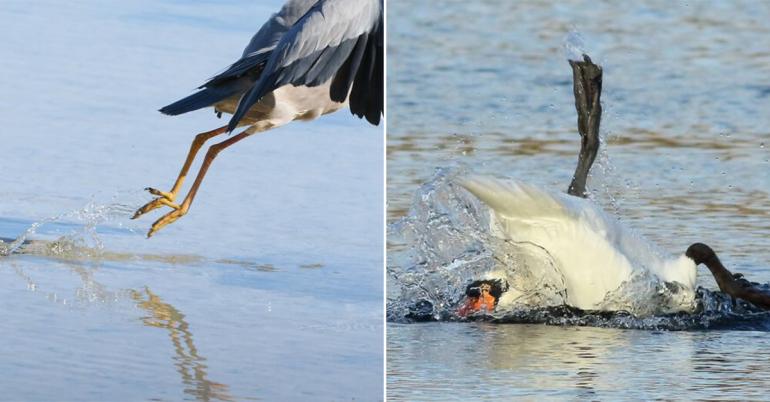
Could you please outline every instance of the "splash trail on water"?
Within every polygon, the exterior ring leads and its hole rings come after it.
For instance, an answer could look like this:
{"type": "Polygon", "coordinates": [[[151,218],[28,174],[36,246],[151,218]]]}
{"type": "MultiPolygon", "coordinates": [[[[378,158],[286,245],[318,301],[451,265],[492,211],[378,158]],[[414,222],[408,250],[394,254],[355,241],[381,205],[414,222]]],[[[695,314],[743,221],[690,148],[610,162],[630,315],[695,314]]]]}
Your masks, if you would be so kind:
{"type": "Polygon", "coordinates": [[[97,256],[105,248],[97,232],[97,226],[115,222],[119,227],[123,227],[120,220],[130,217],[136,206],[117,201],[117,194],[110,203],[104,204],[92,200],[81,209],[70,211],[34,222],[28,226],[24,232],[11,239],[0,239],[0,256],[8,256],[12,254],[21,252],[52,255],[53,256],[67,256],[73,253],[86,253],[92,257],[97,256]],[[42,227],[55,224],[73,226],[69,233],[53,241],[44,242],[49,250],[44,254],[39,247],[42,243],[32,239],[42,227]]]}
{"type": "MultiPolygon", "coordinates": [[[[25,228],[15,237],[0,237],[0,258],[18,255],[52,258],[59,260],[94,262],[111,262],[144,261],[163,264],[192,266],[215,265],[236,266],[250,271],[271,272],[282,270],[272,264],[246,259],[228,257],[214,258],[192,253],[141,253],[129,251],[111,250],[104,245],[102,235],[116,233],[123,235],[135,235],[139,241],[146,241],[144,228],[135,229],[126,225],[137,208],[145,202],[139,197],[144,195],[143,191],[116,194],[109,202],[103,203],[92,200],[82,208],[28,223],[14,220],[14,224],[22,224],[25,228]]],[[[325,264],[313,262],[299,266],[303,268],[323,268],[325,264]]]]}

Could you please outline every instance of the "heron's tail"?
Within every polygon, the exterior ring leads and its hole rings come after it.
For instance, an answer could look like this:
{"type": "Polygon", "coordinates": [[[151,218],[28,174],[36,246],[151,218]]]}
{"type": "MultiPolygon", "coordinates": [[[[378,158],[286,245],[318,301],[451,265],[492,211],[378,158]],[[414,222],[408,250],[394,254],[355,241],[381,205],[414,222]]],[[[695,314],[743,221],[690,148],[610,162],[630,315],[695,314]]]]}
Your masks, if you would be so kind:
{"type": "Polygon", "coordinates": [[[231,85],[226,86],[208,87],[202,89],[196,93],[163,107],[159,111],[164,114],[169,115],[177,115],[200,109],[206,107],[212,106],[217,103],[234,95],[238,94],[241,90],[240,86],[231,85]]]}

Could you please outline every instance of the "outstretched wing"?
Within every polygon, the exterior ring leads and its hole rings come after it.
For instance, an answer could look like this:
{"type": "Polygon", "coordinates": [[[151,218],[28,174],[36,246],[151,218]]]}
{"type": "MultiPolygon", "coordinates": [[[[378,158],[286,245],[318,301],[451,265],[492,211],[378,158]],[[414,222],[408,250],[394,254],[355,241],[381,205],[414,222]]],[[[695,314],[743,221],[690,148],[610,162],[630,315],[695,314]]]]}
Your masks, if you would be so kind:
{"type": "Polygon", "coordinates": [[[333,100],[342,102],[351,92],[351,111],[359,117],[365,117],[373,124],[378,124],[383,110],[383,9],[382,0],[319,0],[283,35],[272,51],[259,79],[241,100],[229,124],[229,130],[233,130],[249,109],[266,94],[284,85],[290,84],[295,85],[317,86],[333,79],[330,95],[333,100]]]}

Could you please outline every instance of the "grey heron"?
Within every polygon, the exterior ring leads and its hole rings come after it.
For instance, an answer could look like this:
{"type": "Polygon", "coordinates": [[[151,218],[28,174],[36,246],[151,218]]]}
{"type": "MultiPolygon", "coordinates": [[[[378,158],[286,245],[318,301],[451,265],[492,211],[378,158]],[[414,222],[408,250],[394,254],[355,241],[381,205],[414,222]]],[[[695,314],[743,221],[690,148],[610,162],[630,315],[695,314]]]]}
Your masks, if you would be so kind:
{"type": "Polygon", "coordinates": [[[193,140],[182,168],[171,190],[167,192],[151,188],[146,190],[157,197],[137,210],[132,219],[165,205],[173,209],[152,224],[148,237],[187,213],[210,165],[220,151],[251,135],[284,125],[295,120],[310,120],[338,110],[348,105],[351,113],[377,126],[384,111],[384,41],[383,0],[290,0],[264,24],[247,45],[241,58],[224,71],[200,86],[198,92],[160,109],[163,114],[177,115],[212,106],[217,114],[233,114],[228,125],[198,134],[193,140]],[[176,199],[196,155],[205,142],[213,137],[234,131],[237,127],[246,127],[243,131],[209,148],[193,184],[182,202],[177,204],[176,199]]]}

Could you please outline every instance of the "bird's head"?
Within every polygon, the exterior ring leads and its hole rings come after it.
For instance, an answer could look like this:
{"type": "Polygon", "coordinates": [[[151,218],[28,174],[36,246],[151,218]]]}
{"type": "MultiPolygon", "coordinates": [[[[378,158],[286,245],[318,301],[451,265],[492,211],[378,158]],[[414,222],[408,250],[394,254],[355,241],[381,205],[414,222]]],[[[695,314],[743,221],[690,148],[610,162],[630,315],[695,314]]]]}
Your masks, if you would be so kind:
{"type": "Polygon", "coordinates": [[[685,255],[694,261],[696,265],[707,262],[708,261],[716,256],[715,252],[708,246],[702,243],[696,243],[689,246],[685,254],[685,255]]]}

